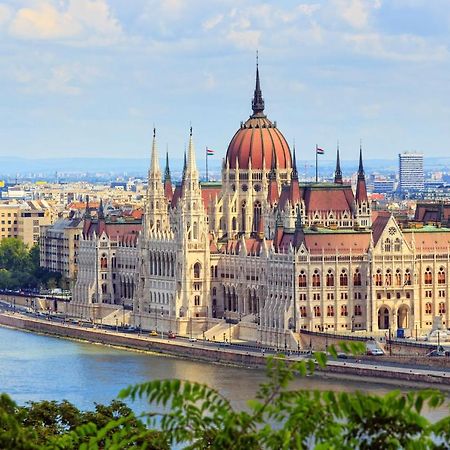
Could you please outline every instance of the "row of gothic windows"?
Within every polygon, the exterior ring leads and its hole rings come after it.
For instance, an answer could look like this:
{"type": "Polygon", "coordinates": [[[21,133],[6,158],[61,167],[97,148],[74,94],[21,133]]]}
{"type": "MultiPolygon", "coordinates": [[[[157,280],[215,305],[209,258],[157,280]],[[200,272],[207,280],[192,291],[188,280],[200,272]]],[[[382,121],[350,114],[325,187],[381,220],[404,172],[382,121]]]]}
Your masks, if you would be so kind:
{"type": "Polygon", "coordinates": [[[174,255],[170,255],[163,253],[151,252],[149,259],[149,267],[150,275],[174,277],[175,267],[175,259],[174,255]]]}
{"type": "MultiPolygon", "coordinates": [[[[333,305],[328,305],[326,311],[327,317],[335,317],[335,310],[333,305]]],[[[348,317],[348,309],[347,305],[340,305],[340,317],[348,317]]],[[[354,305],[354,316],[361,316],[363,312],[362,311],[362,305],[354,305]]],[[[313,317],[321,317],[321,306],[313,306],[313,317]]],[[[300,314],[300,317],[304,318],[308,316],[306,306],[300,306],[299,310],[300,314]]]]}
{"type": "MultiPolygon", "coordinates": [[[[325,281],[327,287],[335,287],[335,275],[333,270],[329,269],[326,274],[325,281]]],[[[321,275],[319,270],[315,269],[312,275],[312,287],[321,287],[321,275]]],[[[349,285],[349,276],[346,270],[342,269],[341,273],[339,275],[339,285],[344,287],[349,285]]],[[[308,282],[307,279],[307,275],[305,271],[301,269],[298,279],[298,286],[303,288],[307,287],[308,282]]],[[[353,275],[353,286],[361,286],[362,284],[361,272],[357,268],[353,275]]]]}

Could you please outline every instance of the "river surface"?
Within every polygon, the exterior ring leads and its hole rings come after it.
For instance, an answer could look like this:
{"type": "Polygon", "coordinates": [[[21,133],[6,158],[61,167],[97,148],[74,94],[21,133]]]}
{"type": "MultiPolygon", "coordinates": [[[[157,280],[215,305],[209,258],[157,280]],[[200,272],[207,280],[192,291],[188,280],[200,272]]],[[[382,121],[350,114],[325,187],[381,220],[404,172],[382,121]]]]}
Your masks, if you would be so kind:
{"type": "MultiPolygon", "coordinates": [[[[236,408],[245,408],[247,400],[255,394],[258,385],[265,380],[264,369],[246,369],[159,355],[122,350],[105,346],[78,342],[0,327],[0,391],[9,394],[19,405],[29,401],[66,399],[82,409],[91,409],[95,403],[106,403],[115,398],[121,389],[129,385],[156,379],[177,378],[204,383],[216,389],[230,400],[236,408]]],[[[308,377],[296,381],[295,386],[301,388],[340,391],[352,391],[359,390],[372,393],[383,394],[389,391],[390,387],[369,382],[365,379],[355,381],[331,379],[320,377],[308,377]]],[[[434,411],[426,411],[426,415],[434,419],[440,418],[448,412],[448,408],[444,406],[434,411]]]]}

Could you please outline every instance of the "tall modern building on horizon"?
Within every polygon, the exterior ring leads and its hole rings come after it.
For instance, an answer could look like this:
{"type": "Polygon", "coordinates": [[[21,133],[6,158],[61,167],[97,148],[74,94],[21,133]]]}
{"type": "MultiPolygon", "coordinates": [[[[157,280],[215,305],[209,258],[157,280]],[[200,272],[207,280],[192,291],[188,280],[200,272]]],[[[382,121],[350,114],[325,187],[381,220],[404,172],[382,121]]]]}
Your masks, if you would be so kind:
{"type": "Polygon", "coordinates": [[[423,154],[414,152],[405,152],[399,154],[399,188],[400,192],[406,192],[410,191],[423,190],[424,186],[423,154]]]}

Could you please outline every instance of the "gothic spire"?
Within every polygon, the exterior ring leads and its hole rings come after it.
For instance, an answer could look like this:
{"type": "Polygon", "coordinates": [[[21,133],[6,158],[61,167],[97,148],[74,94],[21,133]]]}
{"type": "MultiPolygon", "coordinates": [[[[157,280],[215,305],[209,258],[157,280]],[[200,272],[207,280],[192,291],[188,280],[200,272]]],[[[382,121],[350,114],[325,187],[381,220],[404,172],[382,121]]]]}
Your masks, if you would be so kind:
{"type": "Polygon", "coordinates": [[[360,143],[359,163],[358,174],[358,179],[364,178],[365,175],[363,167],[362,150],[362,143],[360,143]]]}
{"type": "Polygon", "coordinates": [[[101,198],[100,201],[98,212],[98,219],[100,220],[104,220],[105,218],[104,212],[103,201],[101,198]]]}
{"type": "Polygon", "coordinates": [[[195,151],[193,142],[192,131],[192,127],[190,127],[190,132],[187,157],[187,162],[185,162],[185,179],[194,180],[198,182],[198,172],[196,164],[195,151]]]}
{"type": "Polygon", "coordinates": [[[264,116],[263,111],[264,113],[264,101],[262,96],[262,92],[260,87],[259,68],[258,53],[257,51],[256,60],[256,81],[255,85],[254,96],[252,102],[253,117],[260,117],[264,116]]]}
{"type": "Polygon", "coordinates": [[[157,129],[153,128],[153,134],[152,149],[151,156],[150,173],[154,175],[159,176],[160,172],[159,162],[157,149],[156,140],[156,130],[157,129]]]}
{"type": "Polygon", "coordinates": [[[170,171],[169,162],[168,151],[166,151],[166,164],[164,178],[164,182],[171,181],[171,175],[170,171]]]}
{"type": "Polygon", "coordinates": [[[340,160],[339,141],[337,144],[337,151],[335,177],[334,182],[338,184],[343,184],[342,173],[340,165],[340,160]]]}
{"type": "Polygon", "coordinates": [[[292,172],[291,179],[294,180],[298,180],[298,173],[296,159],[296,154],[295,143],[294,141],[293,148],[293,157],[292,168],[292,172]]]}
{"type": "Polygon", "coordinates": [[[368,198],[367,195],[367,191],[365,179],[365,175],[363,167],[362,154],[362,146],[360,143],[359,164],[356,189],[356,200],[358,203],[367,202],[368,198]]]}

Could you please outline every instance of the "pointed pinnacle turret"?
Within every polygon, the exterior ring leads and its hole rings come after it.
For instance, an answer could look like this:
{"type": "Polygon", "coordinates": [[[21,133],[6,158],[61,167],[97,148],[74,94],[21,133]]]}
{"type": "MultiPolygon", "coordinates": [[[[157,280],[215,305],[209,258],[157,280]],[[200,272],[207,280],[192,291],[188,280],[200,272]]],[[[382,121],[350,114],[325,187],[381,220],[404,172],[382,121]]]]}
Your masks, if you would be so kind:
{"type": "Polygon", "coordinates": [[[84,217],[87,219],[87,218],[91,218],[91,214],[89,202],[90,198],[88,194],[86,197],[86,205],[84,217]]]}
{"type": "Polygon", "coordinates": [[[164,176],[164,182],[171,181],[171,175],[170,171],[169,162],[168,151],[166,151],[166,164],[164,176]]]}
{"type": "Polygon", "coordinates": [[[341,172],[340,161],[340,156],[339,143],[338,141],[337,148],[336,167],[335,173],[335,177],[334,182],[338,184],[343,184],[342,171],[341,172]]]}
{"type": "Polygon", "coordinates": [[[293,149],[293,153],[292,170],[291,179],[294,180],[298,180],[298,173],[296,159],[296,151],[295,144],[294,142],[293,149]]]}
{"type": "Polygon", "coordinates": [[[156,130],[157,129],[153,128],[153,136],[152,149],[151,156],[150,173],[159,176],[160,172],[159,162],[157,149],[156,140],[156,130]]]}
{"type": "Polygon", "coordinates": [[[356,201],[359,203],[363,202],[367,202],[367,191],[365,179],[365,175],[363,167],[362,152],[362,146],[360,143],[359,164],[356,189],[356,201]]]}
{"type": "Polygon", "coordinates": [[[262,92],[260,86],[259,69],[258,54],[257,52],[256,61],[256,81],[255,85],[254,96],[252,102],[253,117],[263,117],[264,107],[264,101],[262,96],[262,92]]]}
{"type": "Polygon", "coordinates": [[[101,198],[100,201],[98,212],[98,219],[100,220],[104,220],[105,217],[104,212],[103,201],[101,198]]]}
{"type": "Polygon", "coordinates": [[[358,173],[358,178],[364,177],[365,173],[364,172],[363,166],[362,151],[362,145],[360,142],[359,164],[358,173]]]}

